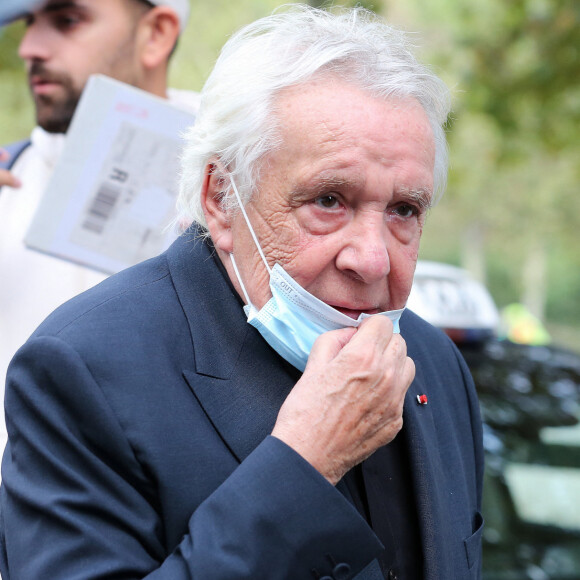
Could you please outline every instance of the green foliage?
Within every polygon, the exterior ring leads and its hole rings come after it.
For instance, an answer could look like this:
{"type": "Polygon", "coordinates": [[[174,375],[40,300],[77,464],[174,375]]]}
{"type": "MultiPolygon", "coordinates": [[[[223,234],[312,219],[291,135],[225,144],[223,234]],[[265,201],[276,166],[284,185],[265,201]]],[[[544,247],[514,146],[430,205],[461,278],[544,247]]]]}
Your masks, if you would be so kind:
{"type": "Polygon", "coordinates": [[[559,243],[552,248],[552,259],[550,260],[549,275],[551,290],[548,297],[547,309],[548,319],[563,324],[568,324],[572,321],[578,320],[578,305],[580,294],[580,255],[578,251],[578,244],[570,245],[559,243]]]}
{"type": "MultiPolygon", "coordinates": [[[[284,3],[277,0],[238,0],[234,2],[227,0],[196,0],[191,3],[191,17],[174,58],[170,75],[171,85],[177,88],[200,90],[210,72],[222,46],[234,32],[250,22],[270,14],[284,3]]],[[[332,1],[333,6],[348,6],[361,3],[355,0],[332,1]]],[[[319,2],[313,0],[312,5],[323,7],[327,4],[326,0],[319,2]]],[[[375,2],[365,2],[371,7],[381,4],[379,0],[375,2]]],[[[296,2],[286,2],[291,5],[296,2]]]]}
{"type": "Polygon", "coordinates": [[[23,32],[23,25],[20,21],[12,25],[2,28],[0,26],[0,71],[3,72],[10,70],[15,70],[20,71],[22,68],[22,62],[18,56],[17,48],[23,32]]]}
{"type": "Polygon", "coordinates": [[[454,222],[457,246],[461,244],[461,232],[477,225],[484,232],[488,282],[496,299],[502,304],[517,299],[522,290],[521,266],[533,244],[542,243],[548,252],[550,272],[546,301],[548,317],[580,323],[580,284],[573,272],[579,271],[577,255],[580,202],[578,194],[580,178],[580,141],[578,134],[580,114],[580,4],[575,0],[416,0],[414,14],[423,21],[427,37],[435,41],[429,56],[455,91],[455,111],[450,134],[451,168],[447,198],[436,211],[431,239],[446,239],[454,222]],[[574,248],[573,253],[561,251],[563,247],[574,248]],[[447,212],[441,220],[440,208],[447,212]]]}
{"type": "Polygon", "coordinates": [[[191,3],[191,15],[187,28],[182,36],[174,58],[170,76],[170,82],[171,86],[193,90],[200,90],[211,70],[221,48],[231,34],[246,24],[271,13],[281,3],[274,0],[240,0],[233,2],[226,0],[197,0],[191,3]]]}
{"type": "Polygon", "coordinates": [[[579,69],[580,23],[580,5],[573,0],[522,0],[507,2],[490,0],[474,14],[474,3],[459,5],[465,23],[457,33],[455,49],[467,56],[460,71],[461,79],[472,89],[466,94],[465,106],[491,116],[501,125],[504,136],[502,154],[526,157],[531,142],[522,143],[521,137],[525,135],[535,145],[547,150],[559,150],[576,141],[576,136],[569,128],[580,120],[580,85],[570,81],[577,76],[579,69]],[[561,123],[565,119],[571,123],[561,123]]]}
{"type": "Polygon", "coordinates": [[[24,30],[22,23],[16,23],[10,26],[0,29],[0,88],[0,125],[1,129],[0,138],[0,143],[7,143],[24,138],[33,127],[34,117],[25,74],[22,62],[18,56],[18,46],[24,30]]]}
{"type": "Polygon", "coordinates": [[[360,6],[368,10],[374,11],[378,12],[378,5],[380,8],[381,1],[375,2],[371,0],[352,0],[344,2],[336,2],[332,0],[309,0],[307,3],[311,6],[324,9],[329,9],[333,6],[340,6],[351,7],[360,6]]]}

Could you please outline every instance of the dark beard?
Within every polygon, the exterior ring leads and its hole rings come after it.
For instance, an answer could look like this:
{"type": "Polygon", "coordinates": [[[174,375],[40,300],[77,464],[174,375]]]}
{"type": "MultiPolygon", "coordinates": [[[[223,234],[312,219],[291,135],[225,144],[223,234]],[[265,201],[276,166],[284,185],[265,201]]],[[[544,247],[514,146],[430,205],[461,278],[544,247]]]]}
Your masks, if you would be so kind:
{"type": "Polygon", "coordinates": [[[75,97],[71,96],[64,102],[54,102],[53,100],[43,96],[39,96],[35,98],[35,103],[37,115],[37,124],[49,133],[66,133],[68,129],[77,105],[79,99],[75,97]]]}
{"type": "Polygon", "coordinates": [[[34,102],[36,110],[36,116],[37,124],[49,133],[65,133],[68,129],[80,97],[80,92],[76,90],[69,76],[64,74],[56,73],[48,71],[42,63],[36,62],[32,64],[29,73],[29,77],[33,76],[39,76],[47,81],[59,83],[64,90],[65,96],[58,100],[45,95],[33,95],[34,102]]]}

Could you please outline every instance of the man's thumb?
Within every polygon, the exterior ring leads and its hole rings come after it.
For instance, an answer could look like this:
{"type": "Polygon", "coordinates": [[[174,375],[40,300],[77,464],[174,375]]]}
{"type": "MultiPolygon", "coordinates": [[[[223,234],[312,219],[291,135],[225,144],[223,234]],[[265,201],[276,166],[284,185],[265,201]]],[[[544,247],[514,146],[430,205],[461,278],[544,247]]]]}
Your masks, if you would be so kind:
{"type": "Polygon", "coordinates": [[[307,367],[312,364],[322,364],[327,363],[334,359],[352,338],[356,333],[358,329],[351,327],[339,329],[327,332],[318,337],[313,346],[308,359],[307,367]]]}

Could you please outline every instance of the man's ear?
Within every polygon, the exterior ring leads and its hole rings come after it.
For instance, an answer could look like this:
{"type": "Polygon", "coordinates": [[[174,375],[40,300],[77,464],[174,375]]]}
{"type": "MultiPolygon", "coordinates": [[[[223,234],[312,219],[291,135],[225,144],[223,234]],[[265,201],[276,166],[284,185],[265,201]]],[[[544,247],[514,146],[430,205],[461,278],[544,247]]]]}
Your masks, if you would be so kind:
{"type": "Polygon", "coordinates": [[[227,188],[223,174],[216,164],[210,163],[205,167],[205,176],[201,194],[201,202],[203,211],[214,246],[218,249],[229,254],[233,252],[233,237],[231,228],[231,224],[228,213],[224,209],[222,203],[223,195],[227,188]]]}
{"type": "Polygon", "coordinates": [[[153,7],[145,13],[141,19],[139,26],[139,35],[141,63],[145,68],[150,70],[166,64],[177,41],[180,31],[180,26],[179,19],[175,12],[170,8],[162,5],[153,7]]]}

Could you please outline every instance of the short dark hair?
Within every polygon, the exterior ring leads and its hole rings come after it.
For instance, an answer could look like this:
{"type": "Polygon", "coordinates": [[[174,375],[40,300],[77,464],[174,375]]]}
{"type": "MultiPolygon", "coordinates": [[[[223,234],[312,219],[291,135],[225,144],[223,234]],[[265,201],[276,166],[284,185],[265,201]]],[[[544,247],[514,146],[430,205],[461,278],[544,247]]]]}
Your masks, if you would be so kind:
{"type": "MultiPolygon", "coordinates": [[[[144,13],[157,6],[148,0],[128,0],[131,2],[137,7],[141,7],[141,15],[146,14],[144,13]]],[[[176,50],[179,41],[179,37],[178,37],[169,55],[169,59],[172,57],[176,50]]]]}
{"type": "Polygon", "coordinates": [[[136,6],[138,6],[142,7],[143,13],[155,7],[153,3],[148,0],[128,0],[136,6]]]}

